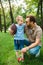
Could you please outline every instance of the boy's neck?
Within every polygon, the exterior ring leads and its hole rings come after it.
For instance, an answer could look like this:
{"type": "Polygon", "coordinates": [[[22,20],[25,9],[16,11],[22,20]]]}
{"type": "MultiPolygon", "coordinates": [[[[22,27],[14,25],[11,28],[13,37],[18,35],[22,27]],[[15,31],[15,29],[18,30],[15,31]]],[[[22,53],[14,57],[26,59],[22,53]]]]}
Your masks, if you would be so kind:
{"type": "Polygon", "coordinates": [[[21,26],[23,24],[17,24],[21,26]]]}

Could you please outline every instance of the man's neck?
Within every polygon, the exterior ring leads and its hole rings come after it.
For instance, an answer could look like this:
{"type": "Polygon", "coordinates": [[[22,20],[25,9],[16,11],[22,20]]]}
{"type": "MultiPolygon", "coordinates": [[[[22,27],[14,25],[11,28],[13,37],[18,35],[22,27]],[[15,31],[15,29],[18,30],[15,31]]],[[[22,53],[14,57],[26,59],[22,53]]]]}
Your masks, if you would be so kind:
{"type": "Polygon", "coordinates": [[[35,28],[36,23],[34,23],[31,27],[31,29],[35,28]]]}

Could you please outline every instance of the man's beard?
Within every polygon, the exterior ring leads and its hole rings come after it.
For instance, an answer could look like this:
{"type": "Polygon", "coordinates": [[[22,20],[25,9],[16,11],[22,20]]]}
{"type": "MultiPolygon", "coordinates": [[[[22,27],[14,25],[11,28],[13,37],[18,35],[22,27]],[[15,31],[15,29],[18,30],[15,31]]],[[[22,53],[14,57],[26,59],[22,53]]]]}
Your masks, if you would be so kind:
{"type": "Polygon", "coordinates": [[[29,28],[31,28],[31,25],[26,26],[29,28]]]}

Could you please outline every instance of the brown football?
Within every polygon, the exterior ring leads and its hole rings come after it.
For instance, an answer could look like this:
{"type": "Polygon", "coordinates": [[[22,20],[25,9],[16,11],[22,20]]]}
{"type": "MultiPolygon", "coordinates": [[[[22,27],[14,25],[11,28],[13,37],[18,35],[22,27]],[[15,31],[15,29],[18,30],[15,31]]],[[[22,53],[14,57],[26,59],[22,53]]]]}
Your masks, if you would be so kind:
{"type": "Polygon", "coordinates": [[[11,35],[12,35],[16,34],[17,30],[17,28],[15,24],[13,23],[10,27],[9,31],[11,35]]]}

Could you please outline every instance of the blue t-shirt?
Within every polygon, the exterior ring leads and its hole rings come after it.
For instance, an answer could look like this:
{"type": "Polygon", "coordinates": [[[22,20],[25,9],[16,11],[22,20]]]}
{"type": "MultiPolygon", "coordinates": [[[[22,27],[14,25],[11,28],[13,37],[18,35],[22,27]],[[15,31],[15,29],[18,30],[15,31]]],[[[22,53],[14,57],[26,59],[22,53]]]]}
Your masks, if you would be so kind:
{"type": "Polygon", "coordinates": [[[20,24],[16,24],[17,28],[17,31],[15,35],[14,34],[14,39],[17,40],[24,40],[25,36],[24,35],[24,28],[25,24],[19,25],[20,24]]]}

